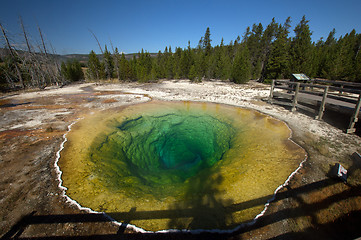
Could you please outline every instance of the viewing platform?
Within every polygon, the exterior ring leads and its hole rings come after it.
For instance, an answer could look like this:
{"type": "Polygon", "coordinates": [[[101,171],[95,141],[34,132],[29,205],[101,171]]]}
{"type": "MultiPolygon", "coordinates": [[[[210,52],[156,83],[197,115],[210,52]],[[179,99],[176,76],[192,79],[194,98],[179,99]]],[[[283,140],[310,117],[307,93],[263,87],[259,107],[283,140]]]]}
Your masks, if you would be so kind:
{"type": "Polygon", "coordinates": [[[346,133],[353,133],[357,131],[355,126],[360,116],[361,96],[361,84],[350,82],[315,79],[309,79],[305,78],[301,80],[272,80],[272,83],[268,102],[272,104],[276,104],[290,107],[291,111],[293,112],[297,110],[301,111],[305,111],[315,116],[315,119],[322,120],[325,112],[329,110],[339,113],[349,118],[349,125],[344,129],[346,133]]]}

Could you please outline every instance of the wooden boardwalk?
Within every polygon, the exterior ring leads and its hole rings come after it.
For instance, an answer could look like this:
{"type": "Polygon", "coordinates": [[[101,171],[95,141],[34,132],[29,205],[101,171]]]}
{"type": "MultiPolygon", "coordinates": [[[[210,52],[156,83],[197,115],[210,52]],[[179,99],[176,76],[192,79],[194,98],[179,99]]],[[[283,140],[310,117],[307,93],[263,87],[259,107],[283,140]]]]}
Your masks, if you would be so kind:
{"type": "Polygon", "coordinates": [[[350,116],[350,121],[346,131],[348,134],[356,131],[355,125],[360,116],[361,96],[361,84],[336,81],[320,80],[312,80],[305,83],[297,82],[293,82],[286,80],[273,80],[269,97],[268,102],[272,104],[277,104],[291,107],[291,111],[302,110],[315,114],[315,119],[322,120],[324,113],[328,109],[350,116]]]}

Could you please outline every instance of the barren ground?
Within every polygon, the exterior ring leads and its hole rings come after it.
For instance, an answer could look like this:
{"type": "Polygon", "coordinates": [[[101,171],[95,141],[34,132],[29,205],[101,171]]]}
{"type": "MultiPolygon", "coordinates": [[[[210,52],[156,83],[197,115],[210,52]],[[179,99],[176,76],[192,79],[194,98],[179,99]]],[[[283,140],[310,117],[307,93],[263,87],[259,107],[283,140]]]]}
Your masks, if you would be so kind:
{"type": "Polygon", "coordinates": [[[15,93],[0,96],[0,234],[4,239],[13,238],[77,238],[112,239],[116,238],[127,239],[146,239],[151,238],[162,239],[211,238],[254,239],[352,239],[361,236],[361,163],[353,160],[350,156],[356,151],[361,152],[361,138],[354,134],[346,134],[341,130],[325,122],[315,120],[310,116],[297,112],[293,113],[283,107],[267,104],[265,100],[269,94],[269,86],[251,81],[245,85],[237,85],[228,82],[210,81],[197,84],[184,80],[142,84],[137,83],[103,84],[88,83],[72,85],[61,88],[49,88],[42,91],[31,91],[15,93]],[[58,186],[57,174],[54,167],[57,152],[69,125],[78,119],[93,112],[153,100],[151,99],[201,101],[221,103],[254,109],[287,122],[293,133],[293,140],[307,150],[308,159],[286,187],[279,192],[265,214],[254,225],[242,228],[237,232],[225,235],[215,234],[207,234],[195,235],[183,233],[155,234],[139,234],[115,224],[101,215],[90,214],[69,203],[58,186]],[[329,177],[330,167],[339,162],[349,170],[349,177],[347,185],[329,177]]]}

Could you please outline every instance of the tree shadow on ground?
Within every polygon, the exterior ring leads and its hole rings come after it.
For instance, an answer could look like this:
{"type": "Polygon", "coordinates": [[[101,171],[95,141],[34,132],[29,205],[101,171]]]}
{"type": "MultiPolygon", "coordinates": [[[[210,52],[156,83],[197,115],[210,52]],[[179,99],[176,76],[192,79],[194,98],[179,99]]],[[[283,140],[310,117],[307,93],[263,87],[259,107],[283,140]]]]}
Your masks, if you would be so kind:
{"type": "MultiPolygon", "coordinates": [[[[233,233],[234,236],[242,233],[247,232],[287,219],[295,219],[306,216],[310,217],[312,226],[299,232],[294,232],[283,234],[275,239],[354,239],[354,235],[361,236],[361,229],[358,227],[354,227],[351,232],[347,232],[348,228],[343,228],[349,224],[359,226],[361,223],[361,219],[355,219],[354,217],[350,217],[350,212],[337,219],[332,222],[322,224],[317,216],[317,213],[332,206],[332,204],[338,203],[352,198],[361,196],[361,187],[354,187],[337,194],[335,194],[318,202],[308,203],[304,202],[298,195],[302,193],[294,192],[291,197],[299,204],[299,207],[293,208],[289,208],[261,217],[254,225],[248,226],[233,233]],[[341,218],[344,224],[335,228],[335,222],[340,221],[341,218]],[[288,236],[284,238],[281,236],[288,236]]],[[[292,189],[288,189],[289,193],[293,191],[292,189]]]]}
{"type": "Polygon", "coordinates": [[[1,239],[224,239],[229,238],[240,239],[244,238],[243,234],[285,220],[296,219],[300,217],[311,217],[312,227],[296,232],[283,233],[273,239],[318,239],[322,238],[333,239],[352,239],[361,236],[361,217],[361,210],[357,209],[352,211],[346,212],[332,222],[321,223],[316,215],[319,211],[327,209],[334,204],[361,196],[361,186],[353,186],[345,185],[340,192],[336,193],[317,201],[305,202],[301,195],[307,193],[316,193],[334,185],[343,185],[337,180],[328,178],[295,188],[287,187],[276,195],[275,202],[287,199],[293,199],[298,203],[293,207],[287,208],[271,213],[267,213],[261,217],[253,224],[244,224],[232,233],[215,233],[205,232],[194,234],[187,232],[149,233],[130,233],[124,229],[134,219],[149,219],[170,218],[169,227],[179,229],[200,229],[209,226],[222,228],[226,222],[231,221],[231,213],[266,203],[273,196],[271,195],[240,203],[233,203],[230,199],[226,200],[218,198],[220,193],[217,187],[223,181],[222,176],[216,174],[208,180],[206,175],[191,183],[186,194],[188,201],[177,203],[170,210],[139,211],[133,208],[130,212],[109,213],[109,215],[117,215],[124,223],[119,227],[117,232],[112,232],[108,234],[90,235],[65,235],[59,236],[37,237],[21,237],[27,227],[36,225],[40,227],[46,224],[58,224],[75,223],[88,224],[110,222],[111,220],[106,214],[102,213],[69,214],[63,215],[37,215],[35,211],[26,216],[13,226],[1,239]]]}
{"type": "Polygon", "coordinates": [[[285,233],[271,239],[277,240],[286,239],[296,239],[294,240],[300,239],[304,240],[305,239],[346,239],[344,240],[358,239],[361,235],[360,223],[361,215],[361,211],[352,211],[345,215],[344,215],[327,224],[315,224],[312,228],[308,228],[303,231],[299,232],[291,232],[285,233]]]}
{"type": "Polygon", "coordinates": [[[15,103],[11,101],[3,101],[1,102],[0,103],[0,108],[10,108],[19,106],[28,105],[32,104],[34,102],[27,102],[15,103]]]}

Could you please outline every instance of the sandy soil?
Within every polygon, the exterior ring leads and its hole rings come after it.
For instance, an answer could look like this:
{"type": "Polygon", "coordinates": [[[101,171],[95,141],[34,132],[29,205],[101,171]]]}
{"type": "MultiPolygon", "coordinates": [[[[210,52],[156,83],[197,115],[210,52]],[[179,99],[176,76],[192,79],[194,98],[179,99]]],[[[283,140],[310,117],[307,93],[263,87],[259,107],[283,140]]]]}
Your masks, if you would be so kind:
{"type": "Polygon", "coordinates": [[[61,88],[49,88],[42,91],[31,91],[0,96],[0,235],[2,239],[17,238],[66,237],[90,237],[96,239],[112,239],[117,238],[128,239],[169,238],[178,239],[195,238],[270,239],[353,239],[361,236],[360,226],[361,222],[361,163],[353,160],[350,156],[356,151],[361,152],[361,138],[354,134],[346,134],[341,130],[325,122],[314,120],[313,116],[309,116],[298,112],[293,113],[283,107],[269,104],[265,101],[269,94],[269,86],[252,81],[245,85],[237,85],[229,82],[209,81],[196,84],[185,80],[177,80],[143,84],[133,83],[112,84],[108,83],[97,84],[91,83],[72,85],[61,88]],[[184,100],[214,102],[255,109],[288,123],[293,132],[293,140],[307,150],[308,158],[298,173],[293,176],[289,185],[280,191],[263,216],[253,225],[245,227],[232,234],[208,234],[195,235],[183,233],[155,234],[143,234],[135,233],[130,229],[115,224],[101,214],[90,214],[69,203],[58,186],[57,174],[54,165],[56,154],[59,149],[69,125],[78,119],[94,112],[152,100],[184,100]],[[339,162],[349,170],[348,184],[329,178],[330,167],[339,162]]]}

